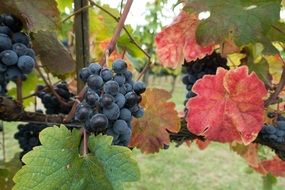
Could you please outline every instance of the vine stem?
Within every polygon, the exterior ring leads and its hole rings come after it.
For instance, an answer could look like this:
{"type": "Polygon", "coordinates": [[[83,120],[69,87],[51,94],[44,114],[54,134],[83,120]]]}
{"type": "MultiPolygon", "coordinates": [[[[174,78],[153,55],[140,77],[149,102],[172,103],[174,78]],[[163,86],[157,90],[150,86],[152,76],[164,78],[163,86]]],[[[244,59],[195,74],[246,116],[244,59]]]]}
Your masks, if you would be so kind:
{"type": "Polygon", "coordinates": [[[93,7],[92,5],[87,5],[75,11],[70,15],[65,18],[60,22],[64,23],[65,22],[72,17],[88,8],[93,7]]]}
{"type": "Polygon", "coordinates": [[[87,132],[85,128],[83,128],[83,156],[86,156],[88,152],[88,136],[87,132]]]}
{"type": "Polygon", "coordinates": [[[4,122],[2,121],[0,121],[0,124],[2,128],[2,145],[3,157],[4,163],[6,160],[6,154],[5,141],[5,137],[4,122]]]}
{"type": "MultiPolygon", "coordinates": [[[[283,72],[282,70],[281,78],[275,90],[269,97],[266,101],[265,100],[264,106],[267,107],[278,98],[279,95],[283,89],[285,85],[285,66],[283,66],[283,72]]],[[[279,53],[279,55],[283,63],[284,64],[285,64],[284,61],[280,55],[279,53]]]]}
{"type": "Polygon", "coordinates": [[[22,104],[23,103],[22,92],[22,80],[19,76],[16,80],[17,92],[17,101],[22,104]]]}
{"type": "Polygon", "coordinates": [[[138,82],[141,78],[148,70],[151,66],[152,64],[151,60],[148,61],[148,62],[140,73],[137,79],[138,82]]]}
{"type": "MultiPolygon", "coordinates": [[[[109,44],[107,49],[109,54],[109,55],[114,51],[116,43],[119,38],[121,32],[124,26],[125,21],[130,10],[131,6],[133,2],[133,0],[128,0],[125,6],[122,14],[118,22],[118,24],[115,31],[110,43],[109,44]]],[[[100,64],[102,65],[106,62],[106,58],[105,56],[101,58],[100,64]]]]}
{"type": "Polygon", "coordinates": [[[57,99],[60,103],[61,104],[65,106],[69,106],[69,104],[62,100],[62,99],[54,89],[53,87],[48,81],[45,77],[41,70],[40,69],[38,64],[36,61],[36,68],[41,77],[46,85],[51,91],[52,93],[57,99]]]}

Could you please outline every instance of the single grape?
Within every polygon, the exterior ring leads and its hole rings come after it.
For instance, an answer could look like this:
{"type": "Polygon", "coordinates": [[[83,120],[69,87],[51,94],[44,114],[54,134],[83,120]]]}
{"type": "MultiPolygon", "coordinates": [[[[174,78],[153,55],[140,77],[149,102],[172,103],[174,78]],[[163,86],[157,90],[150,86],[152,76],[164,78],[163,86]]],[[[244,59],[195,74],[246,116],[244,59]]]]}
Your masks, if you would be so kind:
{"type": "Polygon", "coordinates": [[[120,114],[120,110],[117,104],[113,103],[112,104],[112,105],[107,108],[105,106],[103,109],[103,114],[106,115],[109,120],[115,120],[119,118],[120,114]]]}
{"type": "Polygon", "coordinates": [[[128,132],[129,130],[129,128],[126,122],[127,121],[122,120],[118,119],[120,120],[116,120],[113,126],[114,133],[115,132],[119,134],[125,134],[127,130],[128,132]]]}
{"type": "Polygon", "coordinates": [[[7,65],[4,64],[0,62],[0,73],[4,73],[7,69],[7,65]]]}
{"type": "Polygon", "coordinates": [[[96,75],[100,75],[100,72],[102,68],[99,64],[95,63],[91,63],[88,67],[89,70],[91,74],[96,75]]]}
{"type": "Polygon", "coordinates": [[[9,35],[4,34],[0,34],[0,52],[6,50],[10,50],[12,47],[12,42],[8,36],[9,35]]]}
{"type": "Polygon", "coordinates": [[[0,34],[4,34],[8,36],[11,36],[12,34],[12,32],[9,27],[5,26],[1,26],[0,24],[0,34]]]}
{"type": "Polygon", "coordinates": [[[113,74],[112,71],[107,68],[105,68],[101,70],[100,75],[105,82],[111,80],[113,78],[113,74]]]}
{"type": "Polygon", "coordinates": [[[134,92],[129,92],[125,95],[126,101],[125,105],[128,107],[131,107],[135,105],[136,103],[137,105],[137,94],[134,92]]]}
{"type": "Polygon", "coordinates": [[[26,54],[28,48],[23,44],[19,43],[14,43],[12,47],[13,51],[15,51],[18,56],[19,57],[26,54]]]}
{"type": "Polygon", "coordinates": [[[98,90],[99,89],[103,86],[104,82],[102,78],[98,75],[90,75],[87,80],[87,83],[88,87],[94,90],[98,90]]]}
{"type": "Polygon", "coordinates": [[[116,81],[120,87],[121,86],[126,82],[126,79],[124,75],[122,74],[116,74],[114,77],[114,81],[116,81]]]}
{"type": "Polygon", "coordinates": [[[113,71],[116,73],[123,74],[127,69],[127,65],[125,61],[121,59],[118,59],[114,61],[112,67],[113,71]]]}
{"type": "Polygon", "coordinates": [[[31,73],[35,65],[35,61],[32,57],[24,55],[20,57],[19,57],[17,65],[21,70],[24,74],[26,74],[31,73]]]}
{"type": "Polygon", "coordinates": [[[133,87],[134,91],[138,94],[143,94],[141,93],[145,92],[146,88],[145,84],[143,82],[139,81],[139,82],[134,83],[133,87]]]}
{"type": "Polygon", "coordinates": [[[126,108],[124,108],[120,110],[120,117],[119,118],[126,121],[130,121],[132,119],[132,115],[130,110],[126,108]]]}
{"type": "Polygon", "coordinates": [[[8,66],[14,65],[17,64],[18,58],[17,54],[12,50],[4,50],[6,51],[2,51],[0,54],[1,62],[7,65],[8,66]]]}
{"type": "Polygon", "coordinates": [[[84,120],[88,119],[89,115],[93,112],[92,111],[88,106],[82,104],[78,106],[75,116],[75,119],[79,121],[86,121],[84,120]]]}
{"type": "Polygon", "coordinates": [[[4,24],[10,28],[13,32],[20,32],[22,30],[23,26],[23,24],[20,19],[19,20],[16,16],[12,15],[6,14],[4,16],[4,24]]]}
{"type": "Polygon", "coordinates": [[[97,93],[91,90],[88,90],[85,96],[86,103],[92,107],[95,107],[99,100],[99,97],[97,93]]]}
{"type": "Polygon", "coordinates": [[[120,93],[118,93],[115,97],[115,103],[120,107],[118,108],[123,108],[125,104],[126,100],[124,95],[120,93]]]}
{"type": "Polygon", "coordinates": [[[103,108],[107,108],[111,106],[112,105],[114,101],[114,97],[109,94],[103,94],[100,99],[100,104],[103,108]]]}
{"type": "Polygon", "coordinates": [[[125,77],[127,82],[131,81],[133,76],[132,72],[128,70],[127,70],[123,73],[125,77]]]}
{"type": "Polygon", "coordinates": [[[144,113],[144,109],[140,108],[139,109],[139,110],[133,113],[133,115],[135,118],[139,118],[143,117],[144,113]]]}
{"type": "Polygon", "coordinates": [[[8,68],[6,72],[5,78],[9,81],[15,81],[18,79],[16,78],[21,78],[23,80],[26,78],[18,68],[19,67],[13,66],[12,66],[8,68]]]}
{"type": "Polygon", "coordinates": [[[106,129],[108,125],[108,118],[103,114],[97,113],[96,115],[92,116],[92,118],[90,120],[90,126],[92,130],[92,132],[97,132],[102,131],[106,129]]]}
{"type": "Polygon", "coordinates": [[[103,87],[104,88],[104,92],[108,94],[110,94],[114,96],[118,94],[119,90],[119,86],[117,82],[113,81],[109,81],[105,83],[103,87]]]}
{"type": "Polygon", "coordinates": [[[84,68],[82,69],[81,70],[79,75],[81,79],[82,80],[85,82],[87,82],[87,80],[91,74],[88,68],[84,68]]]}
{"type": "Polygon", "coordinates": [[[23,32],[16,32],[18,33],[14,33],[12,37],[12,42],[15,43],[20,43],[26,45],[28,47],[30,46],[29,43],[30,40],[28,36],[23,32]]]}

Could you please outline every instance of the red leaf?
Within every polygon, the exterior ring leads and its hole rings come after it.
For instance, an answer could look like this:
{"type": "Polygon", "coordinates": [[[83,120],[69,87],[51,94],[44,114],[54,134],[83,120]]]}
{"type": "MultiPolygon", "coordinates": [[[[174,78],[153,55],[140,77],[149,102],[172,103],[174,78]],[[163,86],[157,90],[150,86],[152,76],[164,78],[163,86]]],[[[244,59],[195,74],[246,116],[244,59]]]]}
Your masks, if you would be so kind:
{"type": "Polygon", "coordinates": [[[192,90],[197,96],[189,100],[187,104],[188,112],[186,117],[188,121],[187,126],[191,132],[197,135],[204,135],[209,140],[224,142],[229,142],[236,141],[241,143],[248,144],[254,140],[261,129],[263,122],[263,114],[264,108],[263,103],[263,99],[267,92],[264,85],[254,72],[248,75],[248,69],[245,65],[234,70],[230,70],[228,71],[222,68],[218,68],[216,76],[207,75],[195,83],[192,90]]]}
{"type": "Polygon", "coordinates": [[[207,148],[210,143],[210,141],[206,140],[204,141],[197,139],[196,142],[197,145],[200,150],[203,150],[207,148]]]}
{"type": "Polygon", "coordinates": [[[139,148],[143,152],[147,153],[151,153],[158,152],[160,148],[162,148],[164,144],[170,144],[170,139],[167,130],[176,133],[180,130],[180,119],[176,110],[175,109],[175,104],[172,102],[168,102],[171,97],[170,93],[164,90],[160,89],[148,89],[143,95],[143,99],[142,103],[141,103],[145,110],[145,113],[143,117],[139,119],[134,119],[132,123],[133,128],[132,133],[132,137],[129,146],[139,148]]]}
{"type": "Polygon", "coordinates": [[[204,46],[200,46],[196,41],[196,30],[199,23],[198,17],[194,13],[190,15],[186,12],[182,11],[169,27],[167,27],[157,34],[155,40],[157,47],[157,53],[159,60],[160,64],[167,67],[175,68],[183,63],[185,58],[188,62],[194,60],[203,58],[206,54],[211,54],[214,49],[213,45],[204,46]]]}
{"type": "Polygon", "coordinates": [[[279,177],[284,177],[285,175],[285,161],[283,161],[276,156],[273,159],[269,160],[265,160],[260,162],[260,164],[258,168],[254,168],[256,171],[260,173],[265,175],[266,174],[270,173],[274,176],[279,177]]]}

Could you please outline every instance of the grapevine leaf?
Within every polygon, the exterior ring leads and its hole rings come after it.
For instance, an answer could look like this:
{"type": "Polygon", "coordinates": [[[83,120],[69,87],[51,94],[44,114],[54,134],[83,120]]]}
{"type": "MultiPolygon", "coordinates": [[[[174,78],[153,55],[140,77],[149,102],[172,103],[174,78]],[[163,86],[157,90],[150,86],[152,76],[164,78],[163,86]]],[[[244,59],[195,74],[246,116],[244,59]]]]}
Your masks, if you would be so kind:
{"type": "Polygon", "coordinates": [[[41,62],[48,70],[50,72],[53,74],[58,76],[70,73],[75,70],[75,62],[69,52],[58,40],[55,33],[43,31],[40,31],[36,33],[32,33],[32,39],[33,47],[36,52],[40,57],[41,62]]]}
{"type": "Polygon", "coordinates": [[[196,142],[197,145],[200,150],[202,150],[206,149],[211,142],[207,140],[204,141],[197,139],[196,142]]]}
{"type": "Polygon", "coordinates": [[[246,146],[242,144],[234,143],[233,142],[230,146],[233,151],[234,151],[246,160],[249,166],[254,167],[252,168],[258,167],[259,163],[260,159],[259,161],[257,150],[258,152],[258,144],[254,144],[252,143],[246,146]]]}
{"type": "Polygon", "coordinates": [[[72,5],[73,1],[71,0],[56,0],[58,8],[61,12],[64,12],[65,10],[65,8],[69,8],[72,9],[72,5]]]}
{"type": "Polygon", "coordinates": [[[123,185],[122,182],[135,181],[139,179],[139,170],[135,161],[130,158],[131,152],[128,148],[116,146],[111,146],[112,137],[99,135],[90,137],[88,145],[90,153],[85,156],[81,156],[78,151],[80,144],[81,136],[79,130],[74,130],[71,132],[63,126],[59,127],[50,127],[43,130],[40,134],[40,139],[42,146],[35,147],[32,151],[28,153],[23,157],[23,161],[26,165],[15,175],[14,180],[15,184],[14,189],[28,190],[29,189],[47,189],[45,190],[59,189],[123,189],[123,185]]]}
{"type": "Polygon", "coordinates": [[[11,12],[21,19],[25,24],[28,30],[33,32],[37,32],[39,30],[49,30],[49,31],[57,29],[58,26],[60,22],[60,16],[59,12],[57,8],[57,4],[55,0],[27,0],[23,1],[15,0],[4,0],[6,1],[1,1],[0,6],[0,12],[11,12]]]}
{"type": "Polygon", "coordinates": [[[180,127],[180,120],[177,112],[175,109],[175,104],[169,101],[171,97],[170,93],[164,90],[152,88],[146,91],[143,96],[142,105],[145,109],[145,113],[143,117],[139,119],[134,119],[132,123],[133,127],[132,136],[129,146],[139,148],[143,152],[147,153],[151,153],[158,152],[160,148],[162,148],[164,144],[170,144],[170,139],[167,130],[175,133],[179,131],[180,127]]]}
{"type": "Polygon", "coordinates": [[[182,11],[178,16],[173,22],[172,24],[164,29],[156,35],[155,40],[158,49],[156,49],[159,61],[163,66],[168,67],[175,68],[183,63],[185,58],[188,62],[194,60],[203,58],[206,54],[211,54],[215,46],[208,44],[204,46],[198,45],[196,41],[196,30],[199,23],[198,19],[197,14],[189,14],[182,11]]]}
{"type": "Polygon", "coordinates": [[[265,175],[268,174],[272,174],[273,176],[280,177],[284,177],[285,175],[285,162],[276,156],[275,156],[270,160],[264,160],[259,163],[259,167],[253,169],[256,171],[260,173],[265,175]]]}
{"type": "Polygon", "coordinates": [[[276,23],[279,19],[280,6],[281,0],[272,0],[262,1],[250,0],[246,1],[242,0],[226,0],[228,1],[220,0],[213,1],[211,0],[187,0],[186,9],[191,12],[195,12],[210,11],[211,15],[208,19],[203,20],[197,29],[197,39],[199,43],[203,44],[216,43],[214,44],[223,42],[224,38],[231,36],[233,36],[235,43],[239,46],[257,42],[266,43],[269,41],[266,37],[267,32],[271,29],[272,24],[276,23]]]}
{"type": "Polygon", "coordinates": [[[188,129],[193,133],[197,135],[203,135],[209,140],[224,142],[229,142],[236,141],[241,143],[248,144],[254,140],[262,127],[263,121],[263,99],[267,92],[264,85],[255,73],[248,74],[248,69],[245,65],[234,70],[230,70],[228,71],[222,68],[218,68],[216,76],[207,75],[195,83],[192,90],[197,96],[189,100],[187,104],[188,111],[187,116],[188,123],[187,124],[188,129]]]}

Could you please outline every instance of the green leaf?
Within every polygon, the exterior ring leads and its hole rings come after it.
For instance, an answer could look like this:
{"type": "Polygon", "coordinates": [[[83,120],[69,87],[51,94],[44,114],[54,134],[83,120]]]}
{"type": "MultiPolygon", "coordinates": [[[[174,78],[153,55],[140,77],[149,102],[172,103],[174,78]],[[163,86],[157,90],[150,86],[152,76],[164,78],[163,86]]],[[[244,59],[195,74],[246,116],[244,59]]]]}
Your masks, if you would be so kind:
{"type": "Polygon", "coordinates": [[[196,33],[198,42],[203,44],[216,43],[221,43],[224,39],[229,37],[233,37],[236,44],[240,46],[245,45],[251,43],[261,42],[262,43],[267,33],[270,29],[272,24],[277,22],[279,19],[280,6],[281,0],[268,0],[264,1],[248,0],[247,1],[243,0],[214,0],[189,0],[186,6],[190,12],[195,12],[210,11],[211,14],[209,18],[201,22],[197,29],[197,33],[196,33]]]}
{"type": "Polygon", "coordinates": [[[32,33],[32,39],[33,47],[36,52],[40,57],[41,62],[48,70],[50,72],[54,75],[58,76],[62,76],[69,73],[73,72],[75,69],[75,62],[72,57],[69,51],[59,42],[55,33],[44,31],[40,31],[36,33],[32,33]]]}
{"type": "Polygon", "coordinates": [[[72,6],[73,0],[56,0],[58,8],[61,12],[64,12],[66,7],[72,10],[72,6]]]}
{"type": "Polygon", "coordinates": [[[40,139],[42,146],[35,147],[34,149],[23,157],[23,161],[26,165],[15,175],[14,180],[16,184],[14,188],[15,190],[20,189],[22,190],[39,189],[51,190],[56,189],[74,189],[78,190],[89,189],[123,189],[123,182],[129,182],[139,180],[139,171],[136,161],[130,158],[131,152],[127,147],[112,146],[112,137],[99,135],[98,137],[90,136],[88,145],[90,152],[87,156],[82,156],[79,154],[79,150],[81,139],[81,133],[77,130],[73,130],[71,133],[66,127],[62,126],[60,127],[53,127],[47,128],[40,133],[40,139]]]}
{"type": "Polygon", "coordinates": [[[12,179],[13,177],[20,168],[21,168],[22,164],[20,161],[20,159],[18,154],[15,154],[14,158],[8,162],[0,161],[0,184],[1,190],[11,190],[14,185],[14,183],[12,179]]]}
{"type": "Polygon", "coordinates": [[[263,189],[266,190],[271,190],[273,185],[275,185],[277,182],[277,178],[270,174],[266,174],[268,175],[262,177],[263,181],[263,189]]]}
{"type": "Polygon", "coordinates": [[[266,84],[270,86],[271,84],[272,77],[269,72],[269,65],[267,61],[265,60],[267,59],[262,58],[262,60],[258,63],[249,62],[248,65],[247,63],[250,72],[254,71],[258,76],[259,78],[260,79],[266,84]]]}
{"type": "Polygon", "coordinates": [[[23,1],[17,0],[4,0],[6,1],[1,1],[0,6],[0,12],[10,12],[14,14],[22,20],[25,24],[29,31],[31,31],[35,32],[39,30],[54,30],[58,28],[60,21],[60,17],[59,12],[57,8],[57,4],[55,0],[27,0],[23,1]]]}

